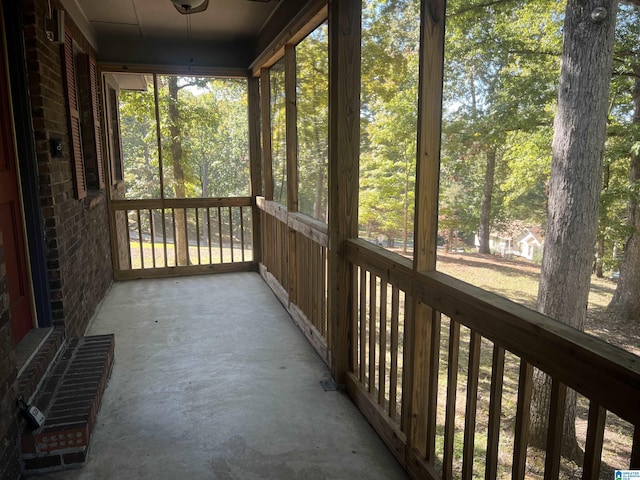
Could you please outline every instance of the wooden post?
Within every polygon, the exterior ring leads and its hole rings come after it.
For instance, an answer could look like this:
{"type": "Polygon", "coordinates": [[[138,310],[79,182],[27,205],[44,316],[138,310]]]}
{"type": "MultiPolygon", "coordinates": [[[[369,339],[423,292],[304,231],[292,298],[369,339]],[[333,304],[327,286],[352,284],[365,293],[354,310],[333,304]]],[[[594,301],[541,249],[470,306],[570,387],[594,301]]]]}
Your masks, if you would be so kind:
{"type": "MultiPolygon", "coordinates": [[[[418,137],[416,171],[414,251],[413,272],[433,271],[436,266],[437,224],[441,123],[444,42],[445,0],[421,0],[421,32],[418,113],[418,137]]],[[[418,454],[432,464],[435,456],[435,421],[436,413],[440,318],[439,314],[426,305],[417,301],[414,295],[412,313],[409,322],[409,336],[412,340],[410,356],[411,360],[409,384],[408,407],[411,420],[408,435],[408,455],[418,454]]],[[[411,463],[411,458],[407,458],[407,464],[411,463]]]]}
{"type": "Polygon", "coordinates": [[[286,45],[285,50],[285,93],[286,137],[287,184],[287,207],[289,212],[298,212],[298,170],[297,117],[296,92],[296,54],[294,45],[286,45]]]}
{"type": "MultiPolygon", "coordinates": [[[[296,54],[294,45],[289,44],[285,45],[285,96],[286,142],[287,180],[287,208],[289,213],[298,212],[298,194],[297,121],[296,90],[296,54]]],[[[296,231],[288,226],[288,273],[289,279],[288,286],[290,303],[297,304],[298,300],[297,295],[297,262],[296,231]]]]}
{"type": "Polygon", "coordinates": [[[264,175],[264,195],[266,200],[273,200],[273,193],[274,187],[273,183],[272,160],[271,116],[270,103],[270,73],[268,69],[262,68],[260,72],[260,96],[262,128],[262,156],[264,175]]]}
{"type": "Polygon", "coordinates": [[[352,369],[353,361],[350,345],[353,341],[351,328],[353,311],[352,297],[355,293],[353,289],[352,270],[343,253],[344,241],[358,236],[358,205],[360,121],[361,51],[361,0],[333,0],[329,5],[329,214],[329,277],[328,286],[329,318],[331,337],[332,374],[339,385],[345,383],[345,374],[352,369]]]}
{"type": "Polygon", "coordinates": [[[248,77],[248,105],[249,127],[250,168],[251,180],[252,214],[252,240],[253,262],[262,262],[261,225],[261,214],[256,204],[256,196],[262,196],[262,168],[260,142],[260,90],[259,79],[255,77],[248,77]]]}

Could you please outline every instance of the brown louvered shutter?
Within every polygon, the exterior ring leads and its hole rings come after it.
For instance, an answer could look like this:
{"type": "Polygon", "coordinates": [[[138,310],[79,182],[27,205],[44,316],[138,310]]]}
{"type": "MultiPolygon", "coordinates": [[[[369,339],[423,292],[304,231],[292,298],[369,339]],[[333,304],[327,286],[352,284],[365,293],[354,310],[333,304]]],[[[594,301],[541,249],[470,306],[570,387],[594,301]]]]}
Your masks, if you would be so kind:
{"type": "Polygon", "coordinates": [[[65,30],[65,40],[63,48],[64,55],[63,55],[67,96],[69,124],[69,136],[71,151],[71,156],[73,167],[74,180],[77,198],[80,199],[87,197],[87,187],[83,159],[81,127],[78,104],[74,58],[73,42],[70,32],[65,30]]]}
{"type": "Polygon", "coordinates": [[[104,190],[105,186],[104,161],[100,112],[99,95],[99,88],[97,70],[95,60],[89,55],[89,69],[91,101],[92,105],[91,106],[93,118],[95,136],[96,156],[96,165],[98,174],[99,188],[104,190]]]}
{"type": "Polygon", "coordinates": [[[120,125],[118,99],[118,94],[115,88],[108,84],[105,87],[107,91],[106,99],[107,105],[107,117],[108,139],[110,150],[110,157],[111,179],[112,184],[116,185],[119,181],[123,179],[122,150],[120,132],[120,125]]]}

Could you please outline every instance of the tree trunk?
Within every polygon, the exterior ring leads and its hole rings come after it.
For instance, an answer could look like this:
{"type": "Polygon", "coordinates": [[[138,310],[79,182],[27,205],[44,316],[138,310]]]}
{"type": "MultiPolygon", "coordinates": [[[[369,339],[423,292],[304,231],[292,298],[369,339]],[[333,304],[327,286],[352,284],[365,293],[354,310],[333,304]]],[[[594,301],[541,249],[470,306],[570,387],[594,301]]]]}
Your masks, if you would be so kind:
{"type": "Polygon", "coordinates": [[[492,197],[495,173],[496,155],[496,147],[491,145],[486,154],[486,166],[484,188],[483,198],[482,202],[479,232],[479,253],[484,254],[490,254],[490,229],[491,215],[492,197]]]}
{"type": "MultiPolygon", "coordinates": [[[[174,178],[174,192],[176,198],[185,198],[186,194],[185,180],[183,164],[183,152],[181,140],[181,125],[180,114],[178,108],[178,94],[179,88],[177,82],[178,76],[170,76],[168,82],[170,100],[169,105],[169,128],[171,139],[171,145],[172,163],[174,178]]],[[[176,238],[174,239],[176,247],[176,264],[180,266],[190,265],[187,238],[187,234],[186,209],[174,209],[176,238]]]]}
{"type": "MultiPolygon", "coordinates": [[[[561,73],[558,94],[558,106],[555,120],[545,242],[537,305],[540,312],[583,331],[586,313],[597,228],[600,187],[602,179],[602,163],[613,53],[615,19],[617,8],[617,0],[569,0],[566,9],[561,73]]],[[[538,371],[534,377],[534,392],[532,397],[530,443],[545,449],[549,404],[550,378],[538,371]]],[[[576,440],[575,426],[576,396],[572,390],[567,395],[562,450],[563,455],[575,459],[579,458],[581,453],[576,440]]]]}
{"type": "MultiPolygon", "coordinates": [[[[629,227],[630,233],[624,247],[619,280],[609,307],[620,319],[640,321],[640,262],[640,157],[634,149],[631,155],[629,174],[631,186],[628,207],[627,223],[629,227]]],[[[634,125],[640,126],[640,78],[636,75],[632,94],[634,105],[634,112],[633,121],[634,125]]],[[[634,69],[635,74],[640,76],[640,63],[634,69]]],[[[640,58],[636,58],[636,62],[640,62],[640,58]]]]}

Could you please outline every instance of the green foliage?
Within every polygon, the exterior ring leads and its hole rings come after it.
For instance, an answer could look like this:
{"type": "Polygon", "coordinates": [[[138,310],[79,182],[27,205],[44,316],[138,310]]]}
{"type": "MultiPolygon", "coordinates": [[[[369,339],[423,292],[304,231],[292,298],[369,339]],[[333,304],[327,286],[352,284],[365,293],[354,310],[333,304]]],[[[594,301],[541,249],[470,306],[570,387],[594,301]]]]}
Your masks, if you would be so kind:
{"type": "Polygon", "coordinates": [[[419,0],[373,0],[364,2],[363,11],[362,67],[361,148],[359,221],[366,229],[369,236],[385,235],[390,239],[401,237],[405,249],[413,232],[416,148],[419,30],[419,0]]]}
{"type": "Polygon", "coordinates": [[[561,41],[560,29],[562,18],[559,3],[545,0],[533,2],[513,1],[484,5],[467,0],[449,1],[445,47],[444,111],[443,126],[442,168],[440,200],[441,229],[454,228],[462,233],[477,231],[480,221],[480,211],[485,180],[485,164],[488,152],[495,149],[497,157],[489,228],[505,232],[515,222],[539,226],[543,224],[545,213],[545,183],[550,171],[552,126],[561,41]],[[443,224],[443,214],[455,205],[451,198],[460,198],[460,185],[464,186],[466,199],[455,208],[460,210],[454,217],[459,219],[456,225],[443,224]]]}
{"type": "MultiPolygon", "coordinates": [[[[182,155],[180,160],[184,173],[185,197],[220,197],[249,195],[249,162],[247,104],[247,88],[245,80],[184,77],[177,77],[178,92],[176,101],[170,97],[168,85],[170,77],[160,76],[158,80],[158,88],[163,175],[166,197],[175,197],[175,175],[173,169],[171,123],[169,108],[172,103],[176,106],[179,117],[178,129],[182,155]]],[[[126,194],[127,198],[160,198],[160,169],[158,155],[156,119],[153,86],[149,85],[145,92],[121,90],[119,98],[126,194]]]]}
{"type": "Polygon", "coordinates": [[[297,79],[296,94],[298,146],[298,191],[299,211],[321,221],[327,221],[328,169],[328,28],[325,22],[296,46],[297,79]]]}
{"type": "Polygon", "coordinates": [[[274,200],[287,206],[287,176],[286,153],[286,111],[284,57],[270,68],[270,91],[271,125],[272,161],[274,200]]]}

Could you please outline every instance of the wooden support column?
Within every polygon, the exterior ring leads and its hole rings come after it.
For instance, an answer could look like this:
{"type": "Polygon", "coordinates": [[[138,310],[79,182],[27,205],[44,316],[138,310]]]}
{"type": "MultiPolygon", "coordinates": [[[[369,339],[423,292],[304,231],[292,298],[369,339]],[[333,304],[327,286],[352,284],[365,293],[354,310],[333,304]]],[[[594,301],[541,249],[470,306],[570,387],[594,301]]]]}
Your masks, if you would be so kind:
{"type": "Polygon", "coordinates": [[[252,240],[253,262],[262,262],[261,223],[261,214],[256,204],[256,197],[263,195],[262,182],[262,161],[260,139],[260,122],[261,118],[260,97],[260,83],[258,78],[254,77],[249,77],[248,82],[248,105],[249,127],[250,168],[251,182],[252,212],[252,240]]]}
{"type": "Polygon", "coordinates": [[[262,123],[262,162],[264,174],[264,195],[266,200],[273,200],[274,188],[273,181],[272,158],[271,116],[270,103],[270,74],[269,69],[263,68],[260,71],[260,103],[261,107],[260,111],[262,123]]]}
{"type": "MultiPolygon", "coordinates": [[[[445,0],[421,0],[421,32],[418,113],[418,137],[416,171],[414,254],[413,273],[436,270],[436,249],[441,125],[444,40],[445,0]]],[[[433,465],[435,454],[435,429],[440,331],[440,315],[429,307],[417,301],[414,295],[412,313],[409,323],[411,343],[411,364],[409,384],[409,412],[411,419],[408,435],[407,464],[411,467],[413,456],[418,455],[433,465]]]]}
{"type": "MultiPolygon", "coordinates": [[[[298,150],[297,127],[296,82],[296,53],[294,45],[289,44],[285,45],[285,107],[286,129],[286,151],[287,173],[287,208],[289,213],[298,212],[298,159],[297,154],[298,150]]],[[[297,288],[298,290],[296,247],[296,231],[288,226],[288,248],[289,302],[297,305],[297,288]]]]}
{"type": "Polygon", "coordinates": [[[328,294],[331,343],[332,373],[337,384],[345,384],[345,374],[352,369],[353,363],[351,344],[354,340],[352,331],[353,299],[353,272],[344,255],[344,240],[358,236],[359,147],[360,137],[361,36],[361,0],[332,0],[329,5],[329,208],[329,271],[328,294]]]}
{"type": "Polygon", "coordinates": [[[298,149],[297,126],[296,82],[296,54],[294,45],[286,45],[285,50],[285,100],[286,130],[286,150],[287,172],[287,208],[290,213],[298,212],[298,149]]]}

